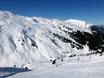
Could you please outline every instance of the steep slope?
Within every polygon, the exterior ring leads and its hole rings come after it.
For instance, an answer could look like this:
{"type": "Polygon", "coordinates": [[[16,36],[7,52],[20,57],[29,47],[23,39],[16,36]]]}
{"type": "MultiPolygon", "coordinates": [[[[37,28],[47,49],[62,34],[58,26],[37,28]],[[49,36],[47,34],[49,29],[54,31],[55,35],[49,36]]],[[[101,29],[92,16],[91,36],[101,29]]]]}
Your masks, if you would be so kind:
{"type": "Polygon", "coordinates": [[[70,22],[69,21],[65,21],[54,19],[48,19],[40,17],[27,17],[16,15],[10,12],[5,11],[1,11],[0,14],[0,62],[0,66],[11,66],[15,65],[20,67],[29,66],[31,67],[32,66],[37,62],[47,62],[51,60],[58,59],[60,60],[61,59],[67,58],[84,55],[88,55],[101,52],[103,53],[103,48],[100,48],[98,47],[95,49],[96,46],[100,46],[100,44],[101,42],[103,47],[103,41],[101,37],[99,40],[98,35],[97,35],[93,32],[93,28],[89,26],[92,24],[88,24],[85,22],[76,20],[72,21],[72,18],[70,22]],[[94,44],[98,41],[100,41],[100,43],[96,44],[94,44]],[[98,40],[95,39],[97,38],[98,40]],[[94,40],[96,41],[93,41],[94,40]]]}

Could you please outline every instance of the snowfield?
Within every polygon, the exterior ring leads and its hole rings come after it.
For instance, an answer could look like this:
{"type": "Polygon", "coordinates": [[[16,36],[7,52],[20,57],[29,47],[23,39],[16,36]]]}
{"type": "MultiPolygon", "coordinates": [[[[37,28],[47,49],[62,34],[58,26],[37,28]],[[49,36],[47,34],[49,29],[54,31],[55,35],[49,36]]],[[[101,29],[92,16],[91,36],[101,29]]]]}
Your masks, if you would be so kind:
{"type": "Polygon", "coordinates": [[[58,65],[56,68],[56,65],[53,65],[49,63],[44,64],[40,64],[37,66],[31,71],[17,74],[13,76],[7,77],[10,78],[104,78],[104,61],[97,61],[99,62],[95,61],[97,62],[91,62],[87,63],[89,62],[83,63],[69,63],[61,65],[58,65]]]}
{"type": "Polygon", "coordinates": [[[103,69],[104,64],[104,60],[103,62],[104,56],[104,33],[103,35],[104,28],[103,26],[99,26],[88,23],[85,21],[75,19],[63,20],[55,19],[51,19],[39,17],[29,17],[17,15],[7,11],[0,11],[0,78],[7,78],[5,77],[12,78],[104,78],[104,72],[103,74],[104,68],[103,69]]]}

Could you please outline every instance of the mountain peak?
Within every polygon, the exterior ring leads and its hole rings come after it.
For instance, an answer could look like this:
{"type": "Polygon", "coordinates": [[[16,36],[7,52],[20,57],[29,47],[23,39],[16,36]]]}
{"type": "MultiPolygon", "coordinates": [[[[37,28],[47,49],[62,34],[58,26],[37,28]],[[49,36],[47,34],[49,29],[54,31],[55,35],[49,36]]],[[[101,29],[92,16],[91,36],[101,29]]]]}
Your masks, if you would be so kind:
{"type": "Polygon", "coordinates": [[[83,28],[88,28],[93,24],[89,24],[85,21],[74,19],[68,19],[70,20],[66,20],[65,22],[70,24],[73,25],[79,26],[83,28]]]}
{"type": "Polygon", "coordinates": [[[0,21],[5,20],[14,15],[12,12],[8,11],[0,11],[0,20],[2,20],[0,21]]]}
{"type": "Polygon", "coordinates": [[[0,11],[0,15],[12,15],[13,13],[9,11],[0,11]]]}

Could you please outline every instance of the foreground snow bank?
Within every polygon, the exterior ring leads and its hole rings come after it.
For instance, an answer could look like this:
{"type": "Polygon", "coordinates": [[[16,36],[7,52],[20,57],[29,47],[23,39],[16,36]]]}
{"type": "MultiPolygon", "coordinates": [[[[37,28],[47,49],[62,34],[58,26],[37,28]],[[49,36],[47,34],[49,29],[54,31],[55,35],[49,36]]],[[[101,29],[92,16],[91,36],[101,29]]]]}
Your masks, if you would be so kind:
{"type": "Polygon", "coordinates": [[[73,63],[66,64],[59,66],[56,67],[55,65],[48,64],[44,64],[36,65],[38,66],[34,68],[33,71],[21,73],[17,74],[13,76],[7,78],[104,78],[104,71],[103,73],[104,69],[104,62],[100,61],[102,62],[97,62],[83,63],[71,64],[73,63]]]}

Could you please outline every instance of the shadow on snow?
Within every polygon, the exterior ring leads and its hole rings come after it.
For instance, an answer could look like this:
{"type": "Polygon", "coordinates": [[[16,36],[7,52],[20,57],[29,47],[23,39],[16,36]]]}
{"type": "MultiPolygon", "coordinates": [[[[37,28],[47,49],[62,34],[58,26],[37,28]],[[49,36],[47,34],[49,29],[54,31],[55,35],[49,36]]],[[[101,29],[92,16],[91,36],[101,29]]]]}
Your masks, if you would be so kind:
{"type": "Polygon", "coordinates": [[[19,73],[24,72],[31,71],[31,70],[23,68],[19,68],[11,67],[0,67],[0,78],[5,78],[13,75],[19,73]]]}

